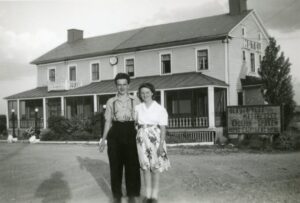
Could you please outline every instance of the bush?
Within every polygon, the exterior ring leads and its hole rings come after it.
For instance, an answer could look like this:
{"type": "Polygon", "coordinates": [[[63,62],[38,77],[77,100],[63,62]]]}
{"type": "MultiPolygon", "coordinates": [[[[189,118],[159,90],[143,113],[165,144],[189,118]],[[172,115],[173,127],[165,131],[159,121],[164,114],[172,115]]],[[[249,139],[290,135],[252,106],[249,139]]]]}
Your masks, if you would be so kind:
{"type": "Polygon", "coordinates": [[[278,136],[274,141],[274,148],[282,150],[299,150],[300,148],[300,131],[296,129],[292,128],[289,128],[278,136]]]}
{"type": "Polygon", "coordinates": [[[0,135],[7,135],[7,122],[6,115],[0,115],[0,135]]]}
{"type": "Polygon", "coordinates": [[[68,119],[61,116],[53,116],[48,119],[48,127],[54,132],[61,135],[66,134],[70,134],[71,132],[70,128],[71,126],[70,121],[68,119]]]}
{"type": "Polygon", "coordinates": [[[95,140],[95,139],[92,134],[86,131],[77,131],[73,133],[72,136],[72,140],[79,141],[86,141],[95,140]]]}
{"type": "Polygon", "coordinates": [[[36,136],[35,130],[34,127],[31,127],[27,129],[23,132],[22,137],[23,135],[23,139],[28,139],[32,136],[36,136]]]}
{"type": "Polygon", "coordinates": [[[94,138],[98,138],[102,137],[104,126],[105,121],[103,113],[97,112],[99,113],[94,114],[91,118],[91,133],[94,138]]]}

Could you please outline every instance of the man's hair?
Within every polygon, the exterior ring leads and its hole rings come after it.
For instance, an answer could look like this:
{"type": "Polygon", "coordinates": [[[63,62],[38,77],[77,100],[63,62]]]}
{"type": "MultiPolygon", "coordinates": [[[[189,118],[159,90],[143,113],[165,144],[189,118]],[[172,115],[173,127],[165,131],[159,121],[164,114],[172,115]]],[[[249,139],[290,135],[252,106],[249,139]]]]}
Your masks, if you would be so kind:
{"type": "Polygon", "coordinates": [[[128,84],[130,84],[130,78],[128,74],[124,73],[118,73],[115,77],[114,81],[115,83],[116,84],[117,84],[117,80],[122,79],[126,79],[128,84]]]}

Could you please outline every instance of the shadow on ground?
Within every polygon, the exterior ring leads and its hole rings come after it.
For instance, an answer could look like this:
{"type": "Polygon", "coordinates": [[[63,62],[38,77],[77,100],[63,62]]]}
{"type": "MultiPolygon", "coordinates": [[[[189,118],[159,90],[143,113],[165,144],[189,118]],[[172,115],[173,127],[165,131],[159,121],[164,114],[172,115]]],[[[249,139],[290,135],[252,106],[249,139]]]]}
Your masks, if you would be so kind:
{"type": "Polygon", "coordinates": [[[103,161],[96,159],[84,158],[77,156],[77,159],[80,164],[80,168],[88,171],[96,181],[104,193],[110,200],[111,203],[112,201],[112,195],[110,185],[110,173],[109,164],[103,161]]]}
{"type": "Polygon", "coordinates": [[[52,173],[50,178],[43,181],[39,186],[35,194],[35,197],[42,198],[42,202],[45,203],[64,203],[69,199],[71,198],[71,194],[70,189],[67,182],[63,179],[63,173],[58,171],[53,173],[52,173]]]}

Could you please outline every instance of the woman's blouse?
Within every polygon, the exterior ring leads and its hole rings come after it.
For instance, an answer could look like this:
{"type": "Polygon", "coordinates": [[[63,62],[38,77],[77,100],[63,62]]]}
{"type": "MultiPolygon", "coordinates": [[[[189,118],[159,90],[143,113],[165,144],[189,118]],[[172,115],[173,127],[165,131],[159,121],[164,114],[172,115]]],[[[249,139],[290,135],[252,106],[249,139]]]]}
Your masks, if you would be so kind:
{"type": "Polygon", "coordinates": [[[168,124],[168,116],[167,112],[164,107],[163,107],[155,101],[153,101],[149,107],[146,107],[145,103],[144,102],[137,105],[135,107],[136,121],[141,125],[149,124],[150,125],[163,125],[167,126],[168,124]]]}

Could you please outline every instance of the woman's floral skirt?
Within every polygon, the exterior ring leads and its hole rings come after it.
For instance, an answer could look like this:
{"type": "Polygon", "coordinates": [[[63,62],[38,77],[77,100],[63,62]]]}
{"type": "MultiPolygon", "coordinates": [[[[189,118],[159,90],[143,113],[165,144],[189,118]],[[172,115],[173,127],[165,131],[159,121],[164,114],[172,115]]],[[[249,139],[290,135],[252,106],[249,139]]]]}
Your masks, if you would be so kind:
{"type": "Polygon", "coordinates": [[[162,172],[166,170],[170,167],[170,163],[168,158],[167,155],[166,144],[164,141],[163,146],[164,152],[163,154],[162,152],[160,156],[157,155],[157,151],[159,147],[160,139],[160,130],[157,126],[153,125],[154,126],[144,126],[142,127],[138,130],[136,139],[137,141],[137,147],[140,165],[142,169],[146,170],[157,171],[162,172]]]}

